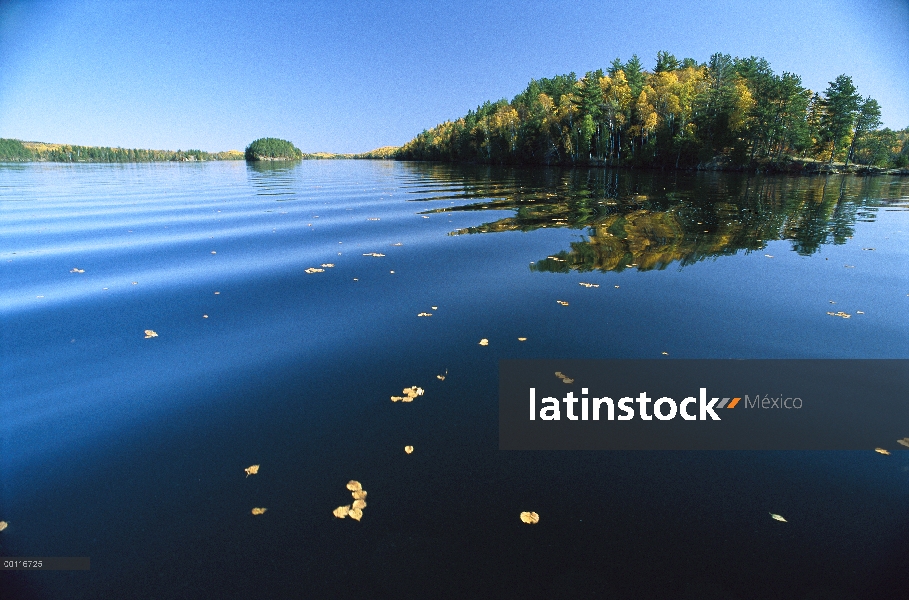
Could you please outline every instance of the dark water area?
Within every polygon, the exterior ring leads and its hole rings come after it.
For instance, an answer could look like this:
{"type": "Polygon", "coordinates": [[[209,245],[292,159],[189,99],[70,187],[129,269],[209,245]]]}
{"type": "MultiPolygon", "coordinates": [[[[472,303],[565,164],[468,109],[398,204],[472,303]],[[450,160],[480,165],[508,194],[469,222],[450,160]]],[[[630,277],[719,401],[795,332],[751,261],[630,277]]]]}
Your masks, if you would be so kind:
{"type": "Polygon", "coordinates": [[[383,161],[307,161],[297,164],[0,165],[0,521],[0,556],[89,556],[91,571],[1,572],[2,600],[60,598],[333,598],[352,593],[365,598],[893,598],[909,583],[909,450],[888,439],[879,442],[891,455],[868,452],[506,452],[498,450],[498,359],[512,358],[909,358],[909,180],[892,177],[777,177],[671,172],[464,167],[383,161]],[[347,481],[358,480],[368,492],[361,522],[331,516],[336,507],[352,503],[347,481]],[[411,385],[426,390],[410,404],[389,400],[411,385]],[[520,522],[523,510],[540,514],[536,526],[520,522]]]}

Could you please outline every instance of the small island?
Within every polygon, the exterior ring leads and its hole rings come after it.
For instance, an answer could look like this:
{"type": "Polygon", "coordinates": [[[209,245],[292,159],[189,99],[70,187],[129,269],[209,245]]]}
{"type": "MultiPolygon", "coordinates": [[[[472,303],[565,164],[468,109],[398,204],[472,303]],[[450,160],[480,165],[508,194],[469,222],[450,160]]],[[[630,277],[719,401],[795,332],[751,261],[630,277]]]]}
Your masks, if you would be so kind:
{"type": "Polygon", "coordinates": [[[252,142],[245,150],[245,159],[248,161],[275,161],[298,160],[303,158],[303,154],[301,150],[288,141],[276,138],[261,138],[252,142]]]}

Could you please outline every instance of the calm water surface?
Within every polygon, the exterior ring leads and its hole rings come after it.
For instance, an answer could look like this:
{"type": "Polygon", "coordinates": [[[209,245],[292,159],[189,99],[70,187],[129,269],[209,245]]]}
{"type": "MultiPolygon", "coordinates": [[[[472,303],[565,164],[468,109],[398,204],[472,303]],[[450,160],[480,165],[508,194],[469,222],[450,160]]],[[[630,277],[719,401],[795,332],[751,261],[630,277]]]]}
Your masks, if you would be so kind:
{"type": "Polygon", "coordinates": [[[464,168],[379,161],[308,161],[298,165],[250,166],[243,163],[112,165],[0,164],[0,518],[10,524],[0,535],[0,556],[91,556],[90,572],[0,573],[3,598],[281,598],[386,597],[825,598],[875,598],[909,579],[909,452],[886,439],[891,457],[870,452],[596,452],[498,452],[497,360],[509,358],[909,358],[909,180],[883,177],[794,178],[622,171],[464,168]],[[352,502],[345,483],[358,479],[369,493],[362,522],[332,518],[333,508],[352,502]],[[414,384],[426,390],[413,404],[392,403],[389,397],[414,384]],[[520,511],[538,511],[539,525],[521,524],[520,511]],[[243,468],[260,463],[260,473],[247,477],[243,468]]]}

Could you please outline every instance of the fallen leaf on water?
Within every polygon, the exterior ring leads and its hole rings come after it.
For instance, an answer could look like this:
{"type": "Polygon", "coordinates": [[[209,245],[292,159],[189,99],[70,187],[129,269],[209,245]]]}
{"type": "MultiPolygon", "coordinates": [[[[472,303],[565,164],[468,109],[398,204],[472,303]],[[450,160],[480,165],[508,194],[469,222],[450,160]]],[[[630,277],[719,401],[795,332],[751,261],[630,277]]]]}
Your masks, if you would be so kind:
{"type": "Polygon", "coordinates": [[[331,263],[327,263],[319,265],[324,268],[333,268],[335,265],[331,263]]]}
{"type": "Polygon", "coordinates": [[[518,340],[519,341],[523,342],[527,340],[527,338],[525,337],[519,337],[518,340]]]}
{"type": "Polygon", "coordinates": [[[569,304],[567,301],[557,300],[557,303],[563,306],[568,306],[569,304]]]}
{"type": "Polygon", "coordinates": [[[358,499],[354,501],[352,505],[352,509],[362,509],[366,507],[367,503],[362,499],[358,499]]]}
{"type": "Polygon", "coordinates": [[[324,269],[320,268],[307,268],[306,270],[305,268],[305,273],[309,273],[310,274],[315,273],[319,273],[324,272],[324,269]]]}
{"type": "Polygon", "coordinates": [[[145,339],[149,339],[154,337],[158,337],[158,335],[155,331],[151,330],[146,330],[144,331],[145,335],[145,339]]]}
{"type": "Polygon", "coordinates": [[[340,518],[344,518],[349,515],[350,509],[350,504],[345,506],[340,506],[335,509],[332,513],[335,517],[340,518]]]}
{"type": "Polygon", "coordinates": [[[780,515],[771,513],[769,513],[773,519],[783,522],[788,522],[787,520],[780,515]]]}
{"type": "Polygon", "coordinates": [[[521,521],[527,524],[534,524],[538,523],[540,519],[539,515],[535,512],[521,512],[520,517],[521,521]]]}
{"type": "Polygon", "coordinates": [[[7,528],[8,524],[8,523],[4,521],[0,521],[0,531],[2,531],[7,528]]]}
{"type": "Polygon", "coordinates": [[[774,256],[772,255],[766,254],[763,256],[770,258],[774,258],[774,256]]]}
{"type": "Polygon", "coordinates": [[[904,446],[909,447],[909,437],[897,440],[897,444],[898,443],[904,446]]]}
{"type": "Polygon", "coordinates": [[[355,520],[360,521],[363,515],[363,513],[362,509],[358,508],[352,508],[350,511],[348,516],[355,520]]]}
{"type": "Polygon", "coordinates": [[[488,339],[484,338],[480,340],[479,345],[484,346],[488,346],[489,342],[488,339]]]}
{"type": "Polygon", "coordinates": [[[432,316],[432,313],[431,313],[422,312],[417,315],[419,317],[428,317],[432,316]]]}
{"type": "Polygon", "coordinates": [[[367,496],[367,492],[365,490],[359,489],[361,490],[356,490],[351,493],[352,497],[356,500],[361,500],[365,498],[367,496]]]}
{"type": "Polygon", "coordinates": [[[595,284],[583,282],[581,282],[578,284],[587,288],[598,288],[600,284],[595,284]]]}
{"type": "Polygon", "coordinates": [[[253,474],[257,474],[259,469],[260,465],[253,465],[243,470],[247,473],[247,477],[253,474]]]}
{"type": "Polygon", "coordinates": [[[845,319],[851,317],[851,315],[841,311],[835,313],[833,312],[829,312],[828,310],[827,314],[831,316],[835,316],[840,317],[845,319]]]}
{"type": "Polygon", "coordinates": [[[574,379],[573,379],[566,377],[562,379],[563,383],[568,384],[570,384],[574,382],[574,379]]]}
{"type": "Polygon", "coordinates": [[[436,306],[431,306],[431,309],[436,310],[439,308],[436,306]]]}
{"type": "Polygon", "coordinates": [[[448,369],[446,369],[444,374],[435,376],[441,381],[444,381],[448,373],[448,369]]]}
{"type": "Polygon", "coordinates": [[[618,285],[613,286],[617,289],[621,286],[618,285]]]}
{"type": "Polygon", "coordinates": [[[414,451],[414,447],[409,445],[404,448],[406,454],[410,454],[414,451]]]}
{"type": "Polygon", "coordinates": [[[215,290],[214,295],[219,295],[220,293],[220,291],[216,291],[215,290]]]}
{"type": "Polygon", "coordinates": [[[665,352],[665,351],[660,354],[668,356],[668,352],[665,352]]]}
{"type": "Polygon", "coordinates": [[[206,318],[207,320],[208,316],[206,313],[204,316],[203,314],[203,318],[206,318]]]}
{"type": "Polygon", "coordinates": [[[402,401],[404,398],[401,396],[391,396],[391,401],[396,402],[402,401]]]}
{"type": "Polygon", "coordinates": [[[350,480],[346,485],[346,489],[353,491],[358,491],[362,490],[362,486],[360,482],[354,480],[350,480]]]}
{"type": "Polygon", "coordinates": [[[81,269],[75,268],[74,268],[69,272],[72,273],[84,273],[85,271],[81,269]]]}
{"type": "Polygon", "coordinates": [[[384,254],[372,252],[373,253],[364,253],[363,256],[382,257],[386,256],[384,254]]]}
{"type": "Polygon", "coordinates": [[[260,515],[265,513],[267,509],[265,508],[261,508],[257,507],[252,509],[252,511],[251,511],[253,515],[260,515]]]}
{"type": "Polygon", "coordinates": [[[875,448],[875,452],[885,455],[890,455],[891,453],[885,449],[881,448],[875,448]]]}
{"type": "Polygon", "coordinates": [[[864,311],[856,311],[856,314],[865,314],[864,311]]]}

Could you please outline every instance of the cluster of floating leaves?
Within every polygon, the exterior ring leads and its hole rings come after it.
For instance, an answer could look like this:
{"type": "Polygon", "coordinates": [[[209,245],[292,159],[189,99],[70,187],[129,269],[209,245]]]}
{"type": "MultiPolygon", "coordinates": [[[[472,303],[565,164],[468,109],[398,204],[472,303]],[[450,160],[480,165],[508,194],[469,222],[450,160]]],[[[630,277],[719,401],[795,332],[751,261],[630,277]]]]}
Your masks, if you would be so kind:
{"type": "Polygon", "coordinates": [[[404,396],[391,396],[391,400],[394,402],[398,402],[401,401],[406,403],[411,402],[418,396],[424,395],[424,390],[421,388],[416,386],[412,386],[408,388],[404,388],[403,392],[404,396]]]}
{"type": "Polygon", "coordinates": [[[570,384],[574,382],[574,379],[568,377],[559,371],[558,371],[556,372],[555,373],[556,377],[560,378],[563,382],[563,383],[570,384]]]}
{"type": "Polygon", "coordinates": [[[74,268],[69,272],[72,273],[82,273],[86,272],[82,269],[74,268]]]}
{"type": "Polygon", "coordinates": [[[540,519],[539,515],[535,512],[525,512],[520,512],[520,517],[521,521],[527,524],[537,524],[540,519]]]}
{"type": "Polygon", "coordinates": [[[251,510],[253,515],[261,515],[265,513],[267,509],[265,508],[260,507],[256,507],[251,510]]]}
{"type": "Polygon", "coordinates": [[[842,311],[834,312],[827,311],[827,315],[839,317],[846,319],[851,317],[851,315],[842,311]]]}
{"type": "Polygon", "coordinates": [[[406,454],[410,454],[414,451],[414,447],[411,445],[409,445],[404,448],[406,454]]]}
{"type": "Polygon", "coordinates": [[[595,284],[584,282],[579,282],[579,285],[583,286],[587,288],[598,288],[600,284],[595,284]]]}
{"type": "Polygon", "coordinates": [[[251,466],[243,470],[246,472],[247,476],[257,474],[259,469],[260,465],[251,465],[251,466]]]}
{"type": "Polygon", "coordinates": [[[419,317],[431,317],[432,315],[432,313],[422,312],[417,315],[419,317]]]}
{"type": "Polygon", "coordinates": [[[311,274],[314,273],[319,273],[324,272],[324,268],[314,268],[313,267],[305,269],[305,273],[311,274]]]}
{"type": "Polygon", "coordinates": [[[782,522],[788,522],[787,520],[780,515],[772,513],[769,513],[773,519],[782,522]]]}
{"type": "Polygon", "coordinates": [[[385,255],[380,253],[372,252],[370,253],[364,253],[363,256],[380,257],[384,257],[385,255]]]}
{"type": "Polygon", "coordinates": [[[557,303],[563,306],[567,306],[570,304],[566,301],[560,300],[557,300],[557,303]]]}
{"type": "Polygon", "coordinates": [[[897,444],[898,443],[904,446],[909,447],[909,437],[905,438],[904,438],[897,440],[897,444]]]}
{"type": "Polygon", "coordinates": [[[2,531],[7,528],[8,524],[6,521],[0,521],[0,531],[2,531]]]}
{"type": "Polygon", "coordinates": [[[362,489],[362,485],[357,481],[351,479],[346,486],[351,492],[354,501],[351,505],[339,506],[331,513],[338,518],[344,518],[348,516],[355,520],[360,521],[363,515],[363,509],[367,506],[365,499],[367,495],[366,491],[362,489]]]}
{"type": "Polygon", "coordinates": [[[149,329],[144,331],[145,335],[145,339],[149,339],[154,337],[158,337],[158,334],[154,331],[149,329]]]}
{"type": "Polygon", "coordinates": [[[484,338],[479,341],[479,345],[484,346],[488,346],[489,344],[489,343],[488,339],[484,338]]]}

